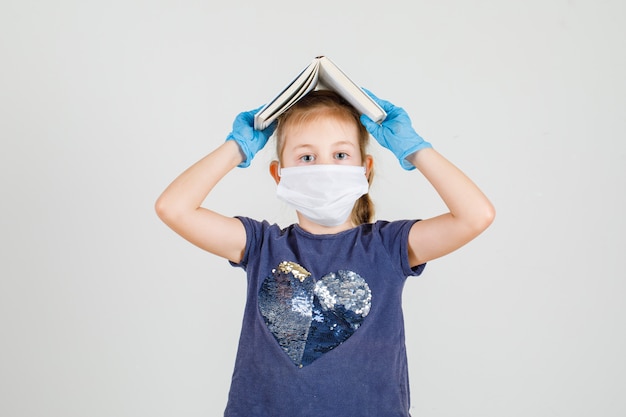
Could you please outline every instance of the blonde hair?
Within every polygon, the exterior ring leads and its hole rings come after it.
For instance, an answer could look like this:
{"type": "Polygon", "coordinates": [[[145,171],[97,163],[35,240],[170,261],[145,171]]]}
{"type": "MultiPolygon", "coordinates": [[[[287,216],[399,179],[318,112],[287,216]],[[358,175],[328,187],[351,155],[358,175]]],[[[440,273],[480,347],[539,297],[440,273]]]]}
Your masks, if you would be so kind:
{"type": "MultiPolygon", "coordinates": [[[[361,158],[365,160],[367,146],[369,142],[369,134],[360,121],[360,113],[337,93],[329,90],[317,90],[309,93],[302,98],[283,114],[279,117],[276,132],[276,150],[279,159],[282,163],[282,152],[284,147],[285,133],[289,127],[297,126],[320,117],[331,116],[355,123],[358,131],[359,147],[361,158]]],[[[351,221],[356,225],[373,222],[374,214],[374,205],[369,194],[365,194],[356,201],[351,214],[351,221]]],[[[370,169],[367,179],[370,186],[373,180],[373,169],[370,169]]]]}

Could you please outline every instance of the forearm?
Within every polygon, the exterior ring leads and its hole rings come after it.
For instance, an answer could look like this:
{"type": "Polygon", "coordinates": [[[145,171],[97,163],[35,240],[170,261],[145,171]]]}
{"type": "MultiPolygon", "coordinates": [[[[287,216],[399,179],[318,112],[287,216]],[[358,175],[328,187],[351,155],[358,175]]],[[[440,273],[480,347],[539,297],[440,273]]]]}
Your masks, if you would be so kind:
{"type": "Polygon", "coordinates": [[[155,206],[158,216],[162,218],[198,209],[207,196],[219,181],[242,161],[242,157],[238,144],[233,141],[227,141],[212,152],[180,174],[165,190],[158,199],[155,206]]]}
{"type": "Polygon", "coordinates": [[[424,176],[432,185],[448,208],[453,219],[474,230],[482,231],[492,222],[495,215],[494,207],[480,189],[459,169],[434,149],[428,148],[414,153],[408,159],[424,176]]]}

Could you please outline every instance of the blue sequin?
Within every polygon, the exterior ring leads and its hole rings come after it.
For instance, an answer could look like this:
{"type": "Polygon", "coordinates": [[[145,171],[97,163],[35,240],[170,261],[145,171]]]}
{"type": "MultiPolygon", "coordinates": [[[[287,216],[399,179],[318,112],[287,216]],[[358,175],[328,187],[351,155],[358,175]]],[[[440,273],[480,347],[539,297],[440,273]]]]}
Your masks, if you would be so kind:
{"type": "Polygon", "coordinates": [[[317,280],[304,268],[293,262],[282,262],[264,281],[259,291],[259,309],[268,328],[283,350],[296,366],[306,366],[347,340],[360,326],[370,310],[372,296],[369,287],[364,279],[355,272],[342,270],[330,273],[317,280]]]}

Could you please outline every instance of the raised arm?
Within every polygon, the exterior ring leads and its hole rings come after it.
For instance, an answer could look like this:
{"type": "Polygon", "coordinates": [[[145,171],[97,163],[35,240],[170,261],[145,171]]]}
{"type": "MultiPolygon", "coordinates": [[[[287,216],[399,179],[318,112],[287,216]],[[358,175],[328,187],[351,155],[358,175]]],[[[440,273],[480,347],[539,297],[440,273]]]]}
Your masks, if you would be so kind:
{"type": "Polygon", "coordinates": [[[179,175],[165,190],[156,201],[155,208],[158,215],[171,229],[193,244],[209,252],[237,263],[242,257],[246,242],[245,231],[242,224],[238,219],[226,216],[201,206],[206,197],[220,180],[236,166],[247,167],[254,156],[266,143],[275,126],[271,126],[262,131],[254,130],[252,126],[255,110],[239,114],[235,120],[232,131],[223,144],[179,175]]]}
{"type": "Polygon", "coordinates": [[[431,148],[421,150],[411,155],[408,159],[426,178],[433,186],[448,208],[450,212],[415,223],[411,230],[409,237],[409,260],[413,266],[429,261],[447,254],[461,247],[482,233],[492,222],[495,216],[495,210],[493,206],[483,193],[467,176],[435,150],[431,148]]]}
{"type": "Polygon", "coordinates": [[[395,154],[404,169],[411,170],[417,168],[433,186],[448,208],[449,212],[414,224],[409,235],[409,261],[412,267],[447,254],[463,246],[484,231],[492,222],[495,216],[495,208],[478,187],[460,170],[432,148],[431,144],[425,141],[414,131],[409,117],[403,109],[377,97],[368,92],[383,108],[389,114],[382,124],[376,124],[366,116],[362,116],[361,121],[380,144],[389,149],[395,154]]]}

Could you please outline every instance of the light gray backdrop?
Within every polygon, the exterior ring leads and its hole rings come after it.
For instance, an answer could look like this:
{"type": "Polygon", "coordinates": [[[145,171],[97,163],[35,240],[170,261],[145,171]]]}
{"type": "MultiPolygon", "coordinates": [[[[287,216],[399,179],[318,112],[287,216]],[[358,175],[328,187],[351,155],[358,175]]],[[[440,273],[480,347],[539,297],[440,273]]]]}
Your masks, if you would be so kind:
{"type": "MultiPolygon", "coordinates": [[[[493,226],[470,245],[445,258],[431,262],[422,277],[409,280],[404,296],[414,415],[502,417],[592,416],[619,417],[626,415],[626,315],[624,304],[626,149],[626,3],[617,0],[429,1],[165,1],[2,0],[0,8],[0,415],[8,417],[103,417],[218,416],[223,412],[232,369],[245,295],[244,272],[184,242],[157,219],[152,204],[172,178],[223,141],[236,114],[266,102],[316,55],[326,54],[358,82],[408,110],[419,133],[473,178],[493,201],[499,213],[493,226]]],[[[293,217],[276,199],[266,164],[274,157],[270,144],[248,169],[236,169],[215,191],[208,203],[228,215],[242,214],[287,224],[293,217]]],[[[378,171],[373,190],[380,218],[429,217],[445,208],[416,171],[404,172],[389,152],[373,145],[378,171]]]]}

